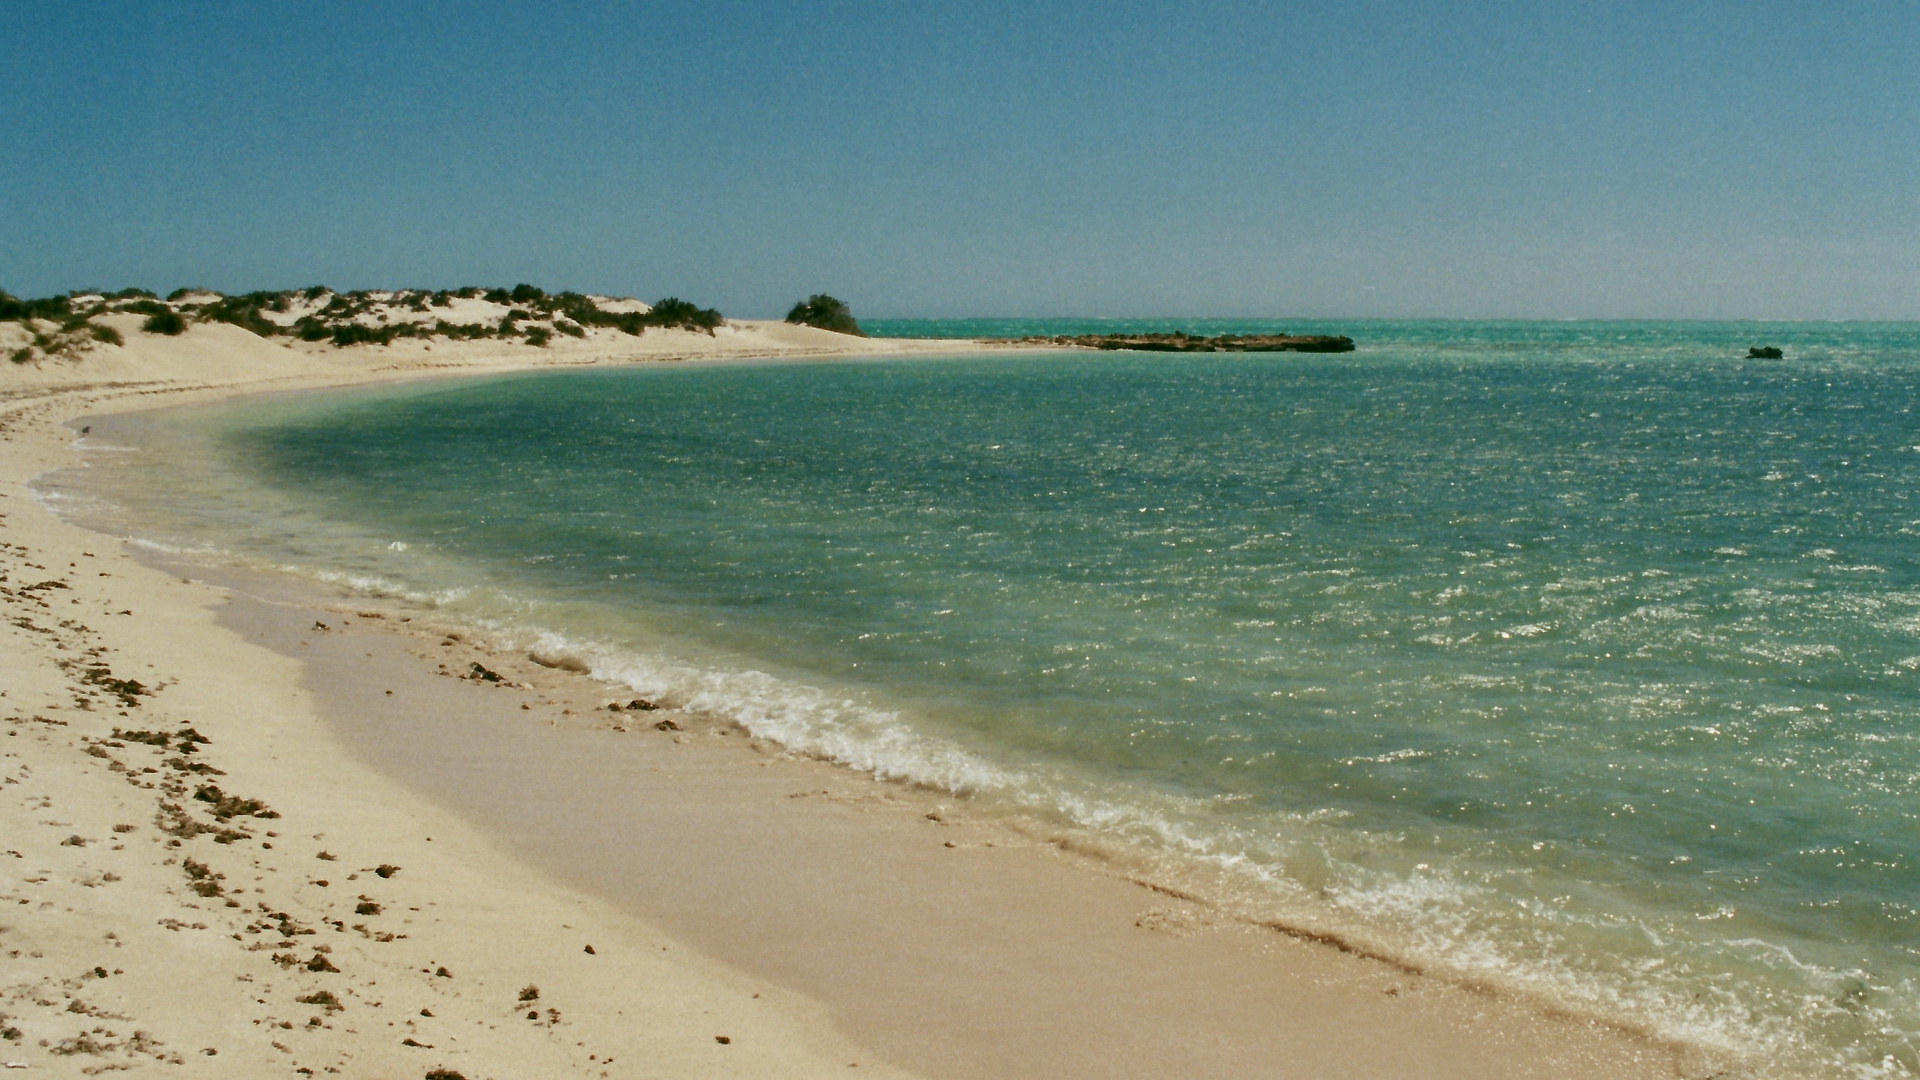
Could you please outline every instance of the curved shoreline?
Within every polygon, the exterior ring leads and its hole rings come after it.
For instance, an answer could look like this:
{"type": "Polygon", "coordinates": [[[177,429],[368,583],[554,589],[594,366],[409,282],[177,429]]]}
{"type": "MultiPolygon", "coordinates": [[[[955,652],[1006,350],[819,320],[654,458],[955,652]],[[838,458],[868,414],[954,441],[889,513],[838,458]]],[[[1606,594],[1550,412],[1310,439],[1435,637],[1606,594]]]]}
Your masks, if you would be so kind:
{"type": "MultiPolygon", "coordinates": [[[[419,738],[420,729],[346,730],[340,703],[370,689],[362,677],[322,673],[312,634],[307,644],[279,642],[301,661],[304,695],[362,761],[383,761],[412,788],[480,825],[481,833],[556,878],[611,898],[656,890],[630,909],[732,966],[806,992],[858,1040],[930,1075],[984,1075],[1045,1069],[1070,1075],[1108,1075],[1122,1061],[1143,1076],[1186,1064],[1210,1046],[1220,1075],[1272,1074],[1278,1054],[1299,1074],[1669,1075],[1679,1067],[1668,1050],[1455,987],[1406,988],[1405,974],[1322,945],[1219,926],[1172,898],[1059,858],[1050,845],[994,848],[996,865],[982,863],[987,843],[961,857],[919,835],[981,826],[928,821],[917,801],[925,794],[896,790],[815,762],[751,758],[716,734],[685,742],[642,736],[660,753],[702,758],[701,776],[750,792],[768,776],[820,778],[828,800],[780,798],[702,850],[745,850],[778,840],[771,853],[709,881],[695,896],[742,905],[721,915],[656,881],[634,879],[634,868],[659,864],[688,833],[659,834],[658,819],[677,814],[694,830],[749,802],[685,784],[667,791],[627,831],[655,846],[607,860],[604,836],[577,829],[583,810],[531,819],[523,812],[496,813],[523,789],[518,775],[483,798],[445,759],[394,769],[399,751],[451,751],[461,738],[419,738]],[[772,932],[795,902],[795,882],[808,886],[817,933],[772,932]],[[902,1011],[935,958],[970,974],[902,1011]],[[795,861],[784,878],[767,868],[837,843],[827,871],[795,861]],[[957,902],[967,917],[932,932],[916,916],[957,902]],[[883,898],[854,888],[876,862],[889,866],[883,898]],[[848,932],[847,911],[889,933],[848,932]],[[866,956],[869,966],[851,974],[839,951],[866,956]],[[1052,1016],[1038,1037],[1023,1030],[1036,1014],[1052,1016]],[[1192,973],[1162,996],[1169,969],[1192,973]],[[403,746],[368,742],[409,730],[403,746]],[[839,950],[801,947],[822,940],[839,950]]],[[[580,781],[564,762],[602,761],[606,747],[562,733],[533,738],[508,725],[492,747],[494,767],[527,764],[529,748],[553,760],[551,795],[608,804],[617,794],[580,781]]],[[[430,665],[402,678],[407,661],[391,654],[398,689],[420,701],[408,718],[441,728],[471,710],[441,691],[464,693],[473,687],[433,677],[430,665]]],[[[269,636],[296,634],[306,610],[277,630],[264,624],[296,608],[259,607],[235,597],[223,621],[269,636]]],[[[425,373],[360,370],[276,381],[328,386],[425,373]]],[[[412,638],[358,630],[325,637],[327,647],[360,641],[404,654],[412,638]]],[[[92,394],[56,391],[66,414],[98,409],[92,394]]],[[[230,380],[217,390],[202,383],[196,398],[271,387],[230,380]]],[[[35,429],[58,438],[44,407],[35,429]]],[[[64,456],[39,439],[42,460],[64,456]]],[[[686,857],[689,874],[714,860],[686,857]]],[[[250,737],[240,723],[222,741],[250,737]]]]}

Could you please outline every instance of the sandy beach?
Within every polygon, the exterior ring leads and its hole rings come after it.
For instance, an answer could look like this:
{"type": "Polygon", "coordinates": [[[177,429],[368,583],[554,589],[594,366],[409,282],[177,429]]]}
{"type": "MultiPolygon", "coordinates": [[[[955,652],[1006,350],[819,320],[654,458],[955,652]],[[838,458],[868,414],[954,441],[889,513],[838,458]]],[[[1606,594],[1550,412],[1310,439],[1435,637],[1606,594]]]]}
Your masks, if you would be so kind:
{"type": "Polygon", "coordinates": [[[197,325],[176,338],[139,333],[137,316],[113,316],[127,341],[0,375],[0,599],[6,614],[0,695],[5,745],[0,888],[0,1055],[29,1074],[499,1078],[886,1075],[940,1077],[1643,1077],[1721,1075],[1730,1064],[1342,949],[1280,927],[1243,924],[1071,839],[971,813],[965,801],[800,758],[684,709],[625,709],[618,688],[489,643],[395,602],[371,602],[288,579],[174,567],[53,517],[28,488],[34,476],[76,463],[75,427],[97,416],[254,393],[594,364],[952,352],[965,344],[854,339],[784,323],[732,322],[715,336],[675,330],[557,340],[550,347],[412,340],[354,347],[270,342],[232,325],[197,325]]]}

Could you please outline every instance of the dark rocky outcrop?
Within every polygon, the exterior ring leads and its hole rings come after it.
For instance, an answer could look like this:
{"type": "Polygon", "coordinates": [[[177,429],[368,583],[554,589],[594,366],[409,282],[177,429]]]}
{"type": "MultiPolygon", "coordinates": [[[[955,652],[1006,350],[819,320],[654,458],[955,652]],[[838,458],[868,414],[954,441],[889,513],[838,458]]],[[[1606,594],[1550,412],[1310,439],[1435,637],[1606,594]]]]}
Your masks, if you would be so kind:
{"type": "Polygon", "coordinates": [[[1337,353],[1354,351],[1355,345],[1351,337],[1322,335],[1227,334],[1214,337],[1197,336],[1176,332],[1140,334],[1107,334],[1020,338],[1014,344],[1047,344],[1107,350],[1174,352],[1299,352],[1337,353]]]}
{"type": "Polygon", "coordinates": [[[1749,348],[1748,359],[1783,359],[1783,352],[1779,347],[1769,346],[1755,346],[1749,348]]]}

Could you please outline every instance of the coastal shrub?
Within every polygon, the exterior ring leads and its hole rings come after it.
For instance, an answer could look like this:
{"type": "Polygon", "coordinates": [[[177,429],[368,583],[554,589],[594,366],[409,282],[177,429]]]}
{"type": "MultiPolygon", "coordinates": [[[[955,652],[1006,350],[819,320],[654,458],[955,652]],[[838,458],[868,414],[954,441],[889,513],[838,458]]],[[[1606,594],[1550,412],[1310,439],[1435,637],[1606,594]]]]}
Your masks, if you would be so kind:
{"type": "Polygon", "coordinates": [[[124,344],[124,337],[113,327],[101,325],[92,325],[89,329],[93,339],[99,342],[118,346],[124,344]]]}
{"type": "Polygon", "coordinates": [[[119,310],[139,314],[151,315],[155,316],[171,312],[173,309],[164,304],[152,299],[141,299],[120,305],[119,310]]]}
{"type": "Polygon", "coordinates": [[[588,298],[576,293],[564,293],[554,299],[552,310],[582,326],[609,326],[619,328],[630,334],[639,334],[643,328],[639,313],[616,314],[603,311],[588,298]]]}
{"type": "Polygon", "coordinates": [[[551,339],[551,332],[542,327],[535,326],[527,329],[525,333],[527,344],[538,347],[545,347],[551,339]]]}
{"type": "Polygon", "coordinates": [[[546,295],[542,290],[526,283],[520,283],[515,286],[508,295],[510,302],[517,304],[528,304],[543,299],[546,295]]]}
{"type": "Polygon", "coordinates": [[[389,344],[395,333],[396,327],[383,327],[375,328],[356,323],[347,323],[333,327],[331,334],[333,344],[340,347],[366,343],[389,344]]]}
{"type": "Polygon", "coordinates": [[[646,313],[626,312],[624,313],[604,313],[606,317],[603,324],[613,327],[629,335],[637,336],[643,333],[648,323],[646,313]]]}
{"type": "Polygon", "coordinates": [[[156,294],[150,291],[134,287],[129,287],[116,292],[102,294],[108,300],[148,299],[152,300],[157,299],[156,294]]]}
{"type": "Polygon", "coordinates": [[[703,309],[689,302],[672,297],[661,299],[647,312],[610,312],[600,309],[590,298],[577,293],[567,292],[547,297],[541,307],[550,314],[563,317],[575,325],[569,326],[556,320],[555,329],[573,336],[584,336],[584,327],[605,327],[619,330],[630,335],[641,335],[647,327],[680,328],[711,332],[725,320],[716,309],[703,309]]]}
{"type": "Polygon", "coordinates": [[[180,287],[168,294],[166,298],[169,302],[176,302],[197,291],[202,291],[187,287],[180,287]]]}
{"type": "Polygon", "coordinates": [[[512,302],[512,295],[508,290],[497,288],[486,290],[483,298],[491,303],[508,304],[512,302]]]}
{"type": "Polygon", "coordinates": [[[167,309],[149,316],[142,325],[143,331],[175,337],[186,329],[186,320],[178,313],[170,309],[167,309]]]}
{"type": "MultiPolygon", "coordinates": [[[[198,316],[202,321],[218,321],[238,326],[264,337],[270,337],[282,332],[280,327],[262,315],[261,310],[275,302],[276,294],[256,292],[238,296],[228,296],[200,308],[198,316]]],[[[280,310],[285,310],[284,298],[280,310]]]]}
{"type": "Polygon", "coordinates": [[[0,290],[0,321],[24,321],[38,319],[63,320],[71,313],[69,297],[59,296],[29,300],[22,300],[0,290]]]}
{"type": "Polygon", "coordinates": [[[451,324],[443,320],[437,320],[431,331],[435,334],[447,337],[452,340],[465,340],[483,338],[493,336],[494,329],[485,325],[476,323],[462,324],[451,324]]]}
{"type": "Polygon", "coordinates": [[[644,318],[645,323],[666,328],[681,328],[691,330],[703,330],[710,334],[724,321],[721,313],[714,309],[701,309],[692,303],[673,297],[666,297],[656,302],[644,318]]]}
{"type": "Polygon", "coordinates": [[[314,285],[303,291],[303,298],[309,301],[315,300],[329,292],[329,288],[323,285],[314,285]]]}
{"type": "Polygon", "coordinates": [[[824,293],[814,295],[803,301],[796,303],[787,315],[785,321],[792,324],[806,325],[835,332],[857,336],[865,336],[845,302],[824,293]]]}

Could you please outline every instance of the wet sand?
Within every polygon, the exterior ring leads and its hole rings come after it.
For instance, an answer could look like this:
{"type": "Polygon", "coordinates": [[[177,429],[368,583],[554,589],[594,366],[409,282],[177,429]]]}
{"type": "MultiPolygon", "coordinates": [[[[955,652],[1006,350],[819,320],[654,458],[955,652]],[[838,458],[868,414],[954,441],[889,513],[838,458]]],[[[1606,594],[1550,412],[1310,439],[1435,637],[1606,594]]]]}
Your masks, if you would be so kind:
{"type": "Polygon", "coordinates": [[[928,1077],[1618,1077],[1674,1075],[1683,1065],[1667,1048],[1266,928],[1245,925],[999,820],[972,815],[962,799],[851,774],[674,710],[606,713],[621,689],[487,650],[476,641],[354,616],[291,583],[244,578],[221,621],[241,635],[302,661],[319,713],[359,760],[462,816],[541,872],[616,904],[712,958],[820,1001],[848,1037],[928,1077]],[[534,689],[503,688],[451,676],[475,662],[534,689]],[[332,630],[314,634],[315,612],[332,630]]]}

